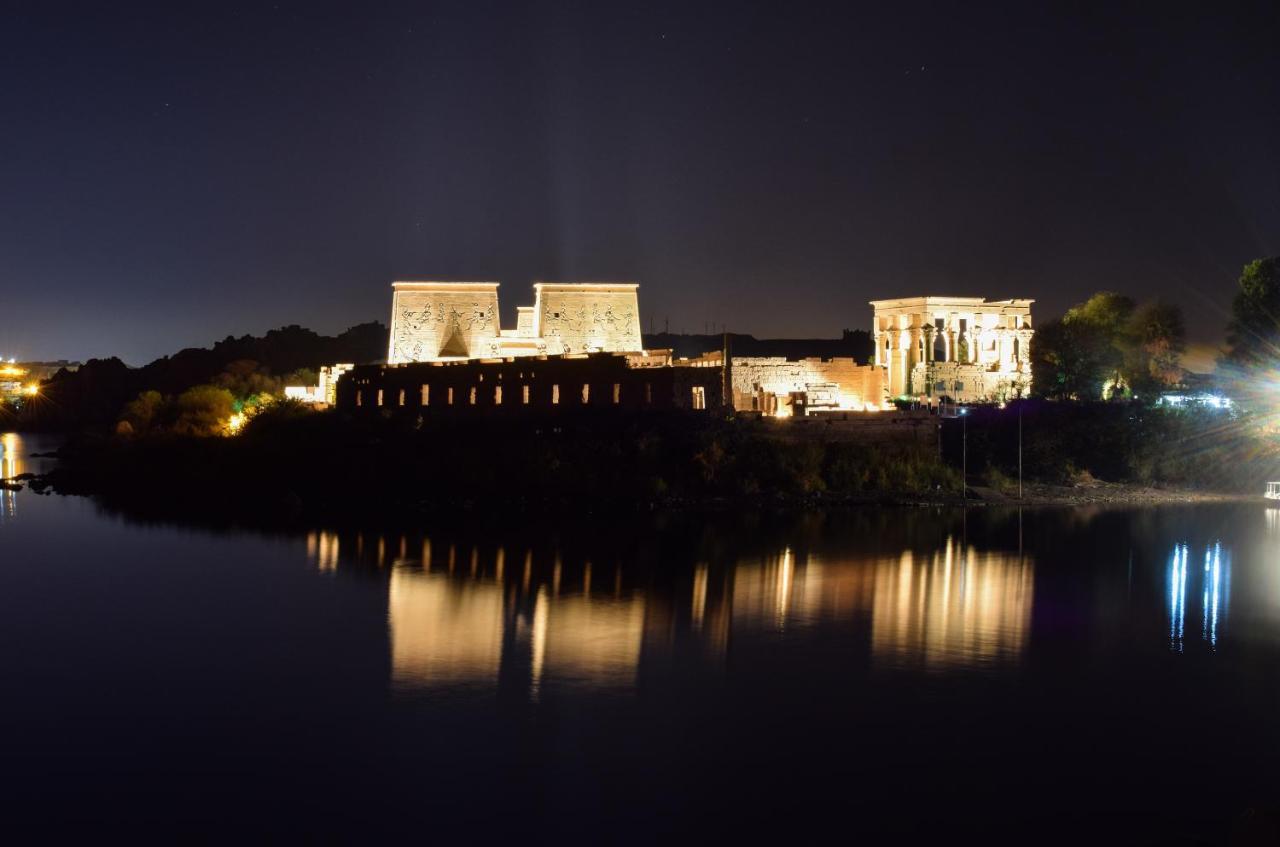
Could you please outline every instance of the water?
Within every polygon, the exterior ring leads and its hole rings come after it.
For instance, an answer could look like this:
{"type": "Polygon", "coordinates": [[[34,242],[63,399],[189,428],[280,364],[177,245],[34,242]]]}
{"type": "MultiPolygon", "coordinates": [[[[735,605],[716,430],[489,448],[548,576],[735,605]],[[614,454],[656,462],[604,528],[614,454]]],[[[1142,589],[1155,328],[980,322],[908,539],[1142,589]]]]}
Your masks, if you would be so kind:
{"type": "MultiPolygon", "coordinates": [[[[646,841],[736,838],[896,843],[977,837],[987,843],[1152,843],[1182,835],[1223,843],[1233,831],[1266,826],[1276,813],[1280,659],[1280,512],[1256,505],[1010,512],[891,509],[768,518],[743,516],[508,522],[268,534],[137,523],[99,511],[89,500],[20,492],[0,499],[0,599],[5,831],[27,835],[252,838],[646,841]]],[[[47,444],[5,435],[2,475],[36,469],[26,454],[47,444]]]]}

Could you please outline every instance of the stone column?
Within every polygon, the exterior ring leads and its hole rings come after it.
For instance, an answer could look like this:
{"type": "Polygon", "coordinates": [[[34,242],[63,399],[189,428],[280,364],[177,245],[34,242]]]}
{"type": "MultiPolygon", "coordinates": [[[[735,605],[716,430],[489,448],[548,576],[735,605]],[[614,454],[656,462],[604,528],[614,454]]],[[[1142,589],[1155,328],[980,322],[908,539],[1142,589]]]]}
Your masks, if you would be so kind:
{"type": "Polygon", "coordinates": [[[977,364],[982,364],[982,347],[983,329],[975,323],[971,327],[969,334],[970,362],[977,364]]]}
{"type": "Polygon", "coordinates": [[[934,358],[934,350],[935,328],[930,324],[926,324],[923,329],[925,348],[924,362],[931,363],[934,358]]]}
{"type": "Polygon", "coordinates": [[[876,366],[883,366],[882,357],[883,335],[878,329],[872,331],[874,350],[874,356],[873,361],[876,366]]]}
{"type": "Polygon", "coordinates": [[[911,355],[908,359],[907,377],[908,393],[922,393],[912,384],[916,366],[924,360],[922,347],[924,334],[922,328],[914,325],[910,330],[911,355]]]}
{"type": "Polygon", "coordinates": [[[887,363],[890,389],[891,396],[896,396],[901,393],[901,368],[903,353],[900,346],[901,336],[901,329],[893,328],[888,331],[889,339],[889,354],[887,363]]]}

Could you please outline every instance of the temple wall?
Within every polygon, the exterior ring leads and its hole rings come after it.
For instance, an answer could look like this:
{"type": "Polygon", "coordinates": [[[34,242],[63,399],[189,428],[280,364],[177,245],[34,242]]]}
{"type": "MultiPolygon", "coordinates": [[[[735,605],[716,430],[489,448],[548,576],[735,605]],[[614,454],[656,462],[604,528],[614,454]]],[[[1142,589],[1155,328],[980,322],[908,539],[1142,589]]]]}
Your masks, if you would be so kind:
{"type": "Polygon", "coordinates": [[[381,412],[447,416],[504,416],[610,410],[622,412],[683,410],[710,411],[722,409],[722,367],[629,367],[627,355],[595,354],[590,356],[520,357],[498,361],[440,362],[357,366],[338,381],[337,406],[341,409],[373,414],[381,412]]]}
{"type": "Polygon", "coordinates": [[[390,349],[388,359],[390,364],[464,357],[482,357],[496,354],[499,333],[497,283],[476,283],[472,284],[394,283],[390,349]]]}
{"type": "Polygon", "coordinates": [[[731,364],[733,403],[737,411],[759,411],[772,414],[777,411],[766,395],[784,399],[794,392],[804,392],[809,395],[810,405],[852,409],[879,408],[884,398],[884,369],[868,365],[858,365],[851,359],[835,359],[825,360],[817,358],[790,360],[780,357],[733,357],[731,364]]]}
{"type": "Polygon", "coordinates": [[[1029,366],[1018,370],[994,370],[984,365],[955,362],[934,362],[917,364],[911,374],[911,389],[913,394],[936,398],[946,395],[959,402],[992,401],[1002,401],[1028,395],[1030,383],[1029,366]]]}
{"type": "Polygon", "coordinates": [[[566,284],[540,283],[535,285],[537,293],[536,315],[538,335],[545,342],[547,354],[594,352],[633,352],[643,349],[638,308],[637,288],[636,284],[566,284]]]}
{"type": "Polygon", "coordinates": [[[536,332],[534,308],[529,306],[517,307],[517,327],[515,333],[516,336],[522,338],[535,338],[536,332]]]}

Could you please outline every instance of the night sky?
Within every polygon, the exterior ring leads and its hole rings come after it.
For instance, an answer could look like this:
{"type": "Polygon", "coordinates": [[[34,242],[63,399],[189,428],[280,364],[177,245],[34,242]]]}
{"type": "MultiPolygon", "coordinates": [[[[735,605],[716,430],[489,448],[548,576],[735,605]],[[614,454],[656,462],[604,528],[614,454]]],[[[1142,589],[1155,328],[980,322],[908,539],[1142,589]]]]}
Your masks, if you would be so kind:
{"type": "Polygon", "coordinates": [[[711,322],[763,336],[829,336],[870,325],[869,299],[930,293],[1036,298],[1035,317],[1046,320],[1098,288],[1173,299],[1187,310],[1194,340],[1216,342],[1242,264],[1280,251],[1280,5],[1201,4],[1201,14],[1182,15],[1177,4],[974,7],[964,4],[629,4],[184,4],[8,2],[0,20],[0,353],[33,360],[118,355],[132,364],[225,337],[296,322],[325,333],[388,316],[393,278],[498,279],[507,324],[535,280],[638,280],[644,328],[700,331],[711,322]]]}

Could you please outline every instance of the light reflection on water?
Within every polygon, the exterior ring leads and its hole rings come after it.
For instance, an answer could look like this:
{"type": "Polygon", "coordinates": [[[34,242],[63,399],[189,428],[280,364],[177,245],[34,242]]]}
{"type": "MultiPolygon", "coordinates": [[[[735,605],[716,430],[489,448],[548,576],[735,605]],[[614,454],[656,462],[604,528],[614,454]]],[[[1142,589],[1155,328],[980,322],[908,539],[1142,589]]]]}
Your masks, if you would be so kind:
{"type": "Polygon", "coordinates": [[[1017,662],[1027,644],[1033,596],[1033,565],[1030,557],[967,547],[948,534],[939,550],[888,557],[849,558],[799,554],[788,546],[773,555],[734,563],[726,570],[699,563],[678,590],[656,591],[625,584],[621,566],[586,563],[568,569],[557,551],[535,565],[533,549],[510,554],[524,565],[508,573],[506,548],[487,550],[396,539],[341,536],[317,531],[306,538],[307,557],[324,573],[337,569],[347,549],[388,571],[388,612],[393,688],[405,691],[453,686],[481,686],[518,678],[534,700],[551,684],[621,691],[633,689],[644,657],[682,653],[723,668],[730,644],[736,637],[851,624],[869,628],[872,665],[883,668],[970,669],[1017,662]]]}
{"type": "Polygon", "coordinates": [[[1186,627],[1188,583],[1198,579],[1201,625],[1200,639],[1211,650],[1217,650],[1220,628],[1225,625],[1230,596],[1231,556],[1229,549],[1224,551],[1220,542],[1215,542],[1204,547],[1201,568],[1194,567],[1191,563],[1200,563],[1201,557],[1193,553],[1191,545],[1184,543],[1175,545],[1169,559],[1168,572],[1169,644],[1171,651],[1182,653],[1186,648],[1186,627]]]}
{"type": "MultiPolygon", "coordinates": [[[[19,436],[13,433],[5,433],[0,436],[0,479],[10,479],[24,472],[22,461],[22,442],[19,436]]],[[[0,521],[14,517],[17,509],[17,492],[4,489],[0,489],[0,521]]]]}
{"type": "Polygon", "coordinates": [[[908,551],[896,562],[882,562],[877,566],[872,636],[873,658],[897,664],[918,664],[927,667],[966,667],[1018,661],[1027,646],[1034,591],[1034,566],[1028,558],[1009,554],[977,551],[972,546],[961,549],[949,536],[944,550],[918,562],[908,551]]]}
{"type": "MultiPolygon", "coordinates": [[[[1167,831],[1192,833],[1208,844],[1257,797],[1276,796],[1266,751],[1280,749],[1280,693],[1269,670],[1280,665],[1280,519],[1255,503],[1166,508],[1029,510],[1024,516],[999,510],[862,509],[830,514],[633,516],[465,522],[294,535],[125,521],[86,500],[22,493],[0,536],[0,615],[13,634],[0,642],[11,685],[0,709],[5,725],[23,729],[6,743],[41,772],[21,780],[19,804],[42,833],[70,809],[95,833],[103,821],[136,814],[138,796],[165,821],[233,821],[237,833],[260,830],[265,816],[316,840],[370,841],[368,820],[387,815],[389,835],[421,838],[423,817],[497,835],[590,843],[630,832],[642,844],[690,834],[722,839],[759,835],[758,819],[772,810],[777,837],[798,841],[844,826],[868,844],[953,841],[961,821],[986,829],[1003,821],[1016,836],[988,843],[1037,843],[1073,819],[1090,835],[1133,824],[1107,843],[1155,843],[1167,831]],[[1215,775],[1193,805],[1184,800],[1188,773],[1215,775]],[[1214,726],[1212,744],[1182,743],[1201,726],[1214,726]],[[900,832],[906,820],[934,838],[900,832]]],[[[29,439],[12,460],[38,470],[48,446],[29,439]]]]}

